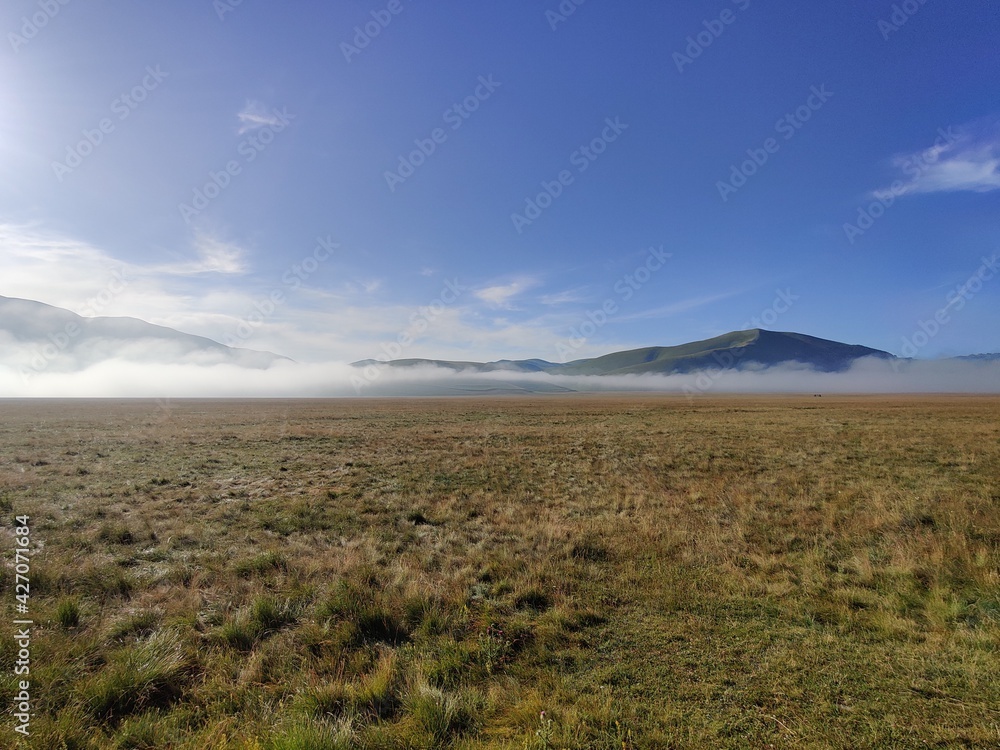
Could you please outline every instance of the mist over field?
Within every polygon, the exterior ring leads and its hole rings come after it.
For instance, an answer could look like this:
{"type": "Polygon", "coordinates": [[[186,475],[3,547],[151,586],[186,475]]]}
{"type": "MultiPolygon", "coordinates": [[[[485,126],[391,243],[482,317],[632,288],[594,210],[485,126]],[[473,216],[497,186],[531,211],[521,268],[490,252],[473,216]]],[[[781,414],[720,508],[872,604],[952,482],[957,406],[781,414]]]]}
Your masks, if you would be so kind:
{"type": "Polygon", "coordinates": [[[486,373],[454,370],[433,366],[361,368],[338,362],[307,364],[281,360],[266,368],[252,369],[233,364],[145,363],[124,359],[111,359],[73,369],[53,366],[37,373],[9,362],[0,365],[0,397],[98,397],[117,398],[142,397],[197,398],[247,397],[278,398],[330,397],[392,397],[503,393],[587,392],[666,392],[693,395],[718,393],[1000,393],[1000,361],[931,360],[888,361],[865,357],[843,372],[820,372],[803,365],[791,364],[758,369],[707,370],[700,373],[586,376],[539,373],[486,373]]]}

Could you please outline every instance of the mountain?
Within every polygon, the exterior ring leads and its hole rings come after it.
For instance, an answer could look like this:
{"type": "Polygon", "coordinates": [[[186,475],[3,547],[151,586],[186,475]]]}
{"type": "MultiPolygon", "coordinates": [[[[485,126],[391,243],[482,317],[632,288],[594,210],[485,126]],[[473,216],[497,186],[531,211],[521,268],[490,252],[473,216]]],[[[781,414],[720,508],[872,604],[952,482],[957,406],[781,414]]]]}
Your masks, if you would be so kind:
{"type": "Polygon", "coordinates": [[[982,353],[980,354],[966,355],[954,357],[953,359],[975,362],[989,362],[1000,361],[1000,353],[982,353]]]}
{"type": "Polygon", "coordinates": [[[484,363],[468,361],[459,361],[437,360],[414,358],[407,358],[384,362],[373,359],[361,360],[350,364],[356,367],[377,366],[388,365],[395,368],[400,368],[424,366],[432,366],[457,372],[493,373],[514,372],[518,373],[554,371],[565,366],[539,359],[519,360],[501,360],[484,363]]]}
{"type": "MultiPolygon", "coordinates": [[[[855,360],[865,357],[894,360],[894,354],[860,345],[851,345],[797,333],[752,329],[729,333],[709,339],[675,346],[642,348],[559,364],[538,359],[522,360],[502,360],[484,363],[419,359],[404,359],[387,362],[392,367],[434,366],[458,371],[479,372],[545,372],[562,375],[592,375],[665,374],[686,373],[715,368],[769,367],[782,364],[799,363],[823,372],[840,372],[848,369],[855,360]]],[[[352,364],[359,367],[375,364],[375,360],[363,360],[352,364]]]]}
{"type": "Polygon", "coordinates": [[[112,358],[143,362],[174,364],[179,363],[209,365],[226,363],[250,368],[263,369],[284,358],[271,353],[226,346],[211,339],[182,332],[129,317],[83,317],[65,309],[30,300],[0,296],[0,348],[7,350],[4,359],[31,372],[69,372],[112,358]]]}

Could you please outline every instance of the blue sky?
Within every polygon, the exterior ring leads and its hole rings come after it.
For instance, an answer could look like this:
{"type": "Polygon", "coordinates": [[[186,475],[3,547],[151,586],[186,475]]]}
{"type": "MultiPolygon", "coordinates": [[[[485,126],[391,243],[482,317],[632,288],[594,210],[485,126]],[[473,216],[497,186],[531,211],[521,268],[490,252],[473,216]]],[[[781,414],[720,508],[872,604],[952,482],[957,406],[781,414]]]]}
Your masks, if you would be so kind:
{"type": "Polygon", "coordinates": [[[1000,350],[1000,282],[989,264],[1000,252],[1000,54],[1000,9],[973,0],[813,3],[720,0],[674,4],[596,0],[510,4],[414,0],[319,3],[183,0],[171,4],[9,0],[0,13],[0,295],[32,298],[89,314],[130,315],[247,347],[273,350],[303,361],[353,360],[392,354],[465,359],[535,356],[555,360],[709,337],[755,323],[923,357],[1000,350]]]}

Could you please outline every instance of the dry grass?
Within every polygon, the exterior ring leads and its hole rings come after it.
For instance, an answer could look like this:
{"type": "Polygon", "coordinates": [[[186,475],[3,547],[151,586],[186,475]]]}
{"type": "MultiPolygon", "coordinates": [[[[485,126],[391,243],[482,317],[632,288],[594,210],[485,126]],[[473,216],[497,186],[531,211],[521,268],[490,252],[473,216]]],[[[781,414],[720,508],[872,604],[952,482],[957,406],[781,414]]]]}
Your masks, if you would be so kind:
{"type": "MultiPolygon", "coordinates": [[[[971,397],[717,397],[563,396],[405,401],[181,402],[0,402],[0,510],[32,516],[33,698],[32,747],[104,748],[828,748],[995,747],[1000,743],[1000,399],[971,397]]],[[[0,692],[7,706],[14,700],[13,640],[0,641],[0,692]]],[[[1,586],[6,623],[15,619],[9,554],[1,586]]],[[[5,550],[13,543],[10,523],[2,531],[5,550]]]]}

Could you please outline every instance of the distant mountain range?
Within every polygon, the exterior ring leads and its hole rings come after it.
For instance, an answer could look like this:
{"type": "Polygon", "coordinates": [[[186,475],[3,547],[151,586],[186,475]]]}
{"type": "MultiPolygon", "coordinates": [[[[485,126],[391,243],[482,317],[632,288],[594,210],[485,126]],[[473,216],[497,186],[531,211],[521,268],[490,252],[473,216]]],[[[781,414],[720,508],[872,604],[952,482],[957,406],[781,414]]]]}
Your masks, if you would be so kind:
{"type": "Polygon", "coordinates": [[[987,362],[1000,361],[1000,353],[982,353],[984,354],[979,354],[959,356],[954,358],[955,359],[966,361],[981,362],[987,362]]]}
{"type": "MultiPolygon", "coordinates": [[[[751,329],[675,346],[648,347],[559,363],[539,359],[505,360],[481,362],[422,359],[401,359],[384,362],[368,359],[352,363],[361,373],[386,365],[401,375],[410,367],[421,386],[407,393],[426,395],[455,393],[554,392],[573,390],[573,382],[520,377],[524,374],[545,373],[556,376],[672,375],[722,369],[750,371],[782,366],[800,367],[823,373],[846,372],[858,359],[871,358],[902,364],[909,362],[886,351],[824,339],[798,333],[751,329]],[[450,371],[448,378],[423,375],[428,367],[450,371]]],[[[261,370],[287,358],[273,353],[227,346],[213,340],[127,317],[83,317],[70,311],[36,301],[0,296],[0,363],[20,370],[22,375],[74,372],[111,359],[143,363],[205,365],[227,364],[261,370]]],[[[1000,361],[998,353],[954,357],[948,361],[984,364],[1000,361]]]]}
{"type": "MultiPolygon", "coordinates": [[[[797,333],[777,332],[760,329],[752,329],[729,333],[706,340],[668,347],[650,347],[613,353],[597,357],[557,363],[539,359],[505,360],[484,363],[422,359],[401,359],[388,362],[391,367],[435,366],[451,370],[484,373],[521,372],[544,372],[561,375],[591,375],[595,376],[690,373],[713,368],[764,368],[796,362],[822,372],[840,372],[848,369],[856,359],[867,357],[889,360],[896,359],[891,353],[859,345],[851,345],[797,333]]],[[[369,359],[353,363],[358,368],[380,363],[369,359]]]]}
{"type": "Polygon", "coordinates": [[[142,362],[199,364],[208,365],[225,363],[250,368],[263,369],[284,358],[268,352],[229,347],[208,338],[189,334],[129,317],[84,317],[65,309],[30,300],[0,296],[0,346],[9,350],[3,360],[14,363],[30,372],[53,372],[70,371],[115,358],[142,362]]]}

